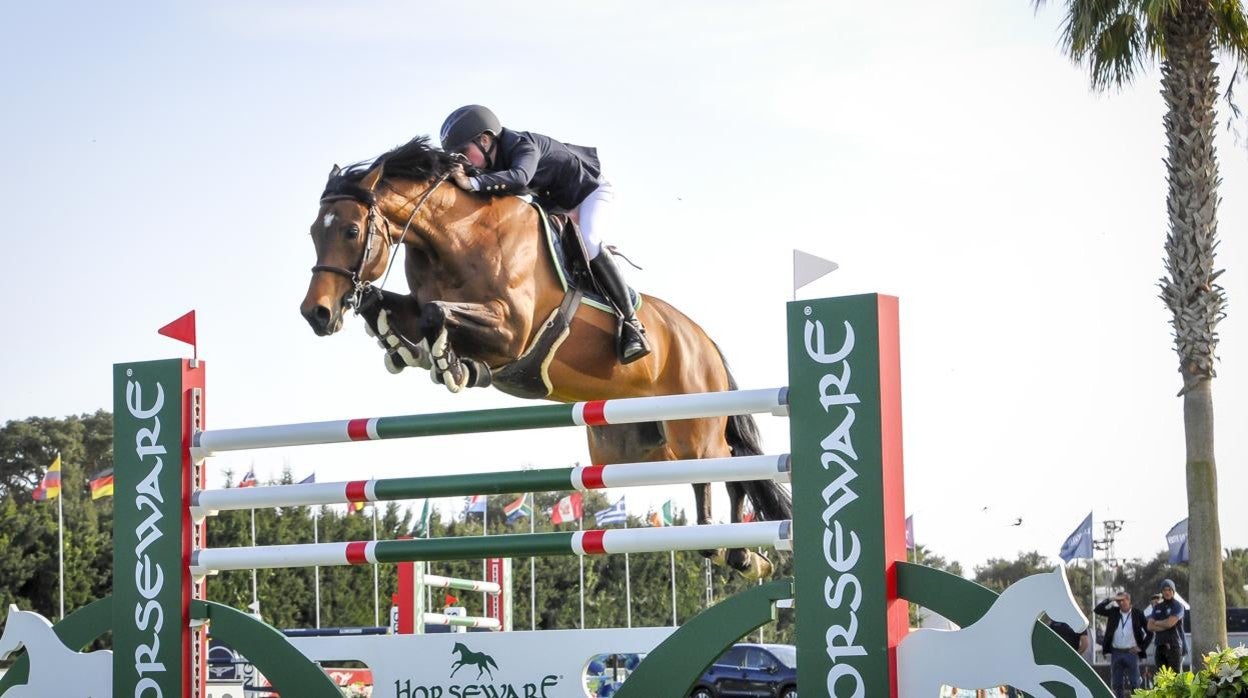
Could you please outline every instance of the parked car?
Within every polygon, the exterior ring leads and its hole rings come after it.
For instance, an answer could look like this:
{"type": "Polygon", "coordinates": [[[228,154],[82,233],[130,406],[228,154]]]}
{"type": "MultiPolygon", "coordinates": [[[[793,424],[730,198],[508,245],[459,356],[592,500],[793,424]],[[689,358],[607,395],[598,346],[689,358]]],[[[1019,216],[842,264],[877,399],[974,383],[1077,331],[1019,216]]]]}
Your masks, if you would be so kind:
{"type": "Polygon", "coordinates": [[[718,658],[704,673],[689,694],[689,698],[797,698],[795,646],[788,645],[738,643],[718,658]]]}

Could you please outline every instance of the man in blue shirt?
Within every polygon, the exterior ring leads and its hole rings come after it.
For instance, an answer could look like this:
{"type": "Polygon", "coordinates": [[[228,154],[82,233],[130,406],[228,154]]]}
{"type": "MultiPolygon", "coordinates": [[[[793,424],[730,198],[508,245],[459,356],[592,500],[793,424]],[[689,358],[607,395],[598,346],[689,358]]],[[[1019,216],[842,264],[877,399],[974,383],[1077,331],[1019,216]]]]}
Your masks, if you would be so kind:
{"type": "Polygon", "coordinates": [[[1175,586],[1172,580],[1164,579],[1161,586],[1162,601],[1154,607],[1152,614],[1147,623],[1148,630],[1155,632],[1156,662],[1158,667],[1167,666],[1176,672],[1181,672],[1183,656],[1182,620],[1185,612],[1183,606],[1175,597],[1175,586]]]}

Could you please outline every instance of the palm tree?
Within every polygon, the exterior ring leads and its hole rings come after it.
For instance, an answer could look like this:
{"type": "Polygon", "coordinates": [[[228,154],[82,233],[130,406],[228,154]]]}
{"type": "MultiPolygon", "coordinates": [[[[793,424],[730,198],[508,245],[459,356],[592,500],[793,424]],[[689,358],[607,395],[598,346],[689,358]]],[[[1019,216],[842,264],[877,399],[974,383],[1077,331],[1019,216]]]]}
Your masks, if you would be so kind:
{"type": "MultiPolygon", "coordinates": [[[[1190,601],[1192,605],[1193,656],[1198,657],[1226,642],[1225,599],[1218,514],[1211,383],[1215,375],[1216,325],[1225,315],[1226,300],[1215,265],[1219,174],[1214,141],[1216,123],[1215,104],[1219,94],[1215,51],[1226,52],[1242,67],[1248,57],[1248,23],[1241,0],[1064,0],[1067,10],[1061,30],[1064,53],[1089,70],[1092,87],[1099,90],[1123,87],[1155,60],[1160,63],[1165,114],[1168,231],[1165,243],[1166,275],[1160,280],[1161,298],[1169,309],[1181,376],[1186,448],[1186,481],[1189,516],[1190,601]]],[[[1038,10],[1047,0],[1031,0],[1038,10]]]]}

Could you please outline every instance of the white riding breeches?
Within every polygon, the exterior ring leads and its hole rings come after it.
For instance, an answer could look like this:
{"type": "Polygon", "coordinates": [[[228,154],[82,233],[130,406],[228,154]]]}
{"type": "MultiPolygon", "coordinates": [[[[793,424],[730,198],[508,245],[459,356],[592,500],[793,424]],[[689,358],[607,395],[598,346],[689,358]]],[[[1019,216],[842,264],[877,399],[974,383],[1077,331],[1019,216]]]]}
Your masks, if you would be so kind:
{"type": "Polygon", "coordinates": [[[580,235],[590,259],[596,258],[600,253],[604,239],[610,239],[610,223],[612,206],[615,197],[613,187],[609,181],[600,176],[598,180],[598,187],[587,196],[575,210],[571,212],[571,217],[578,223],[580,235]]]}

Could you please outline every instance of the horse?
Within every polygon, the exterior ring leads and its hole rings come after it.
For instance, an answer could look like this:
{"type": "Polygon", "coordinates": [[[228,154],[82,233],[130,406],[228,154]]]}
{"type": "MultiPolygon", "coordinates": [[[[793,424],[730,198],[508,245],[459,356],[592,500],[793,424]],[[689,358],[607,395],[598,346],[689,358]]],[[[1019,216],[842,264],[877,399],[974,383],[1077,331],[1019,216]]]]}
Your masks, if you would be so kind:
{"type": "Polygon", "coordinates": [[[1054,694],[1041,684],[1048,682],[1062,683],[1072,688],[1077,698],[1091,698],[1092,692],[1079,680],[1062,666],[1037,664],[1032,646],[1032,634],[1040,612],[1081,632],[1089,623],[1073,599],[1063,565],[1058,565],[1053,571],[1029,576],[1008,587],[978,621],[959,630],[918,629],[910,633],[899,645],[897,654],[900,695],[909,698],[938,698],[943,685],[967,689],[984,689],[1008,685],[1037,698],[1053,698],[1054,694]]]}
{"type": "Polygon", "coordinates": [[[485,673],[489,674],[491,681],[493,678],[491,668],[499,668],[494,659],[488,654],[470,651],[462,642],[456,642],[452,649],[452,654],[459,654],[459,659],[452,664],[451,678],[463,666],[470,665],[479,668],[477,680],[485,673]]]}
{"type": "MultiPolygon", "coordinates": [[[[546,390],[519,395],[563,402],[732,390],[738,388],[718,347],[701,327],[666,301],[643,294],[639,315],[654,351],[642,360],[623,366],[615,359],[615,316],[581,304],[566,327],[566,335],[549,342],[548,334],[568,294],[549,251],[540,211],[522,198],[468,192],[445,182],[458,161],[419,137],[368,162],[331,170],[310,230],[317,257],[301,312],[318,336],[339,332],[349,309],[363,315],[370,334],[381,336],[392,372],[411,364],[424,367],[454,392],[468,384],[483,385],[534,352],[538,339],[549,344],[538,362],[546,390]],[[386,274],[400,246],[405,249],[404,270],[410,293],[377,292],[371,284],[386,274]],[[366,308],[370,294],[378,308],[366,308]]],[[[762,454],[757,425],[750,415],[588,428],[587,441],[593,463],[651,461],[753,455],[762,454]]],[[[731,522],[741,522],[746,496],[760,520],[791,519],[791,497],[773,481],[728,483],[731,522]]],[[[753,579],[771,575],[772,565],[763,555],[743,549],[701,551],[704,555],[753,579]]],[[[694,484],[697,524],[712,523],[710,483],[694,484]]]]}
{"type": "Polygon", "coordinates": [[[25,647],[29,660],[29,672],[26,684],[13,686],[4,694],[5,698],[43,698],[51,695],[60,698],[106,698],[111,695],[112,681],[112,652],[105,650],[87,653],[78,652],[66,647],[54,633],[50,622],[40,614],[21,610],[11,603],[3,633],[0,637],[0,661],[25,647]]]}

